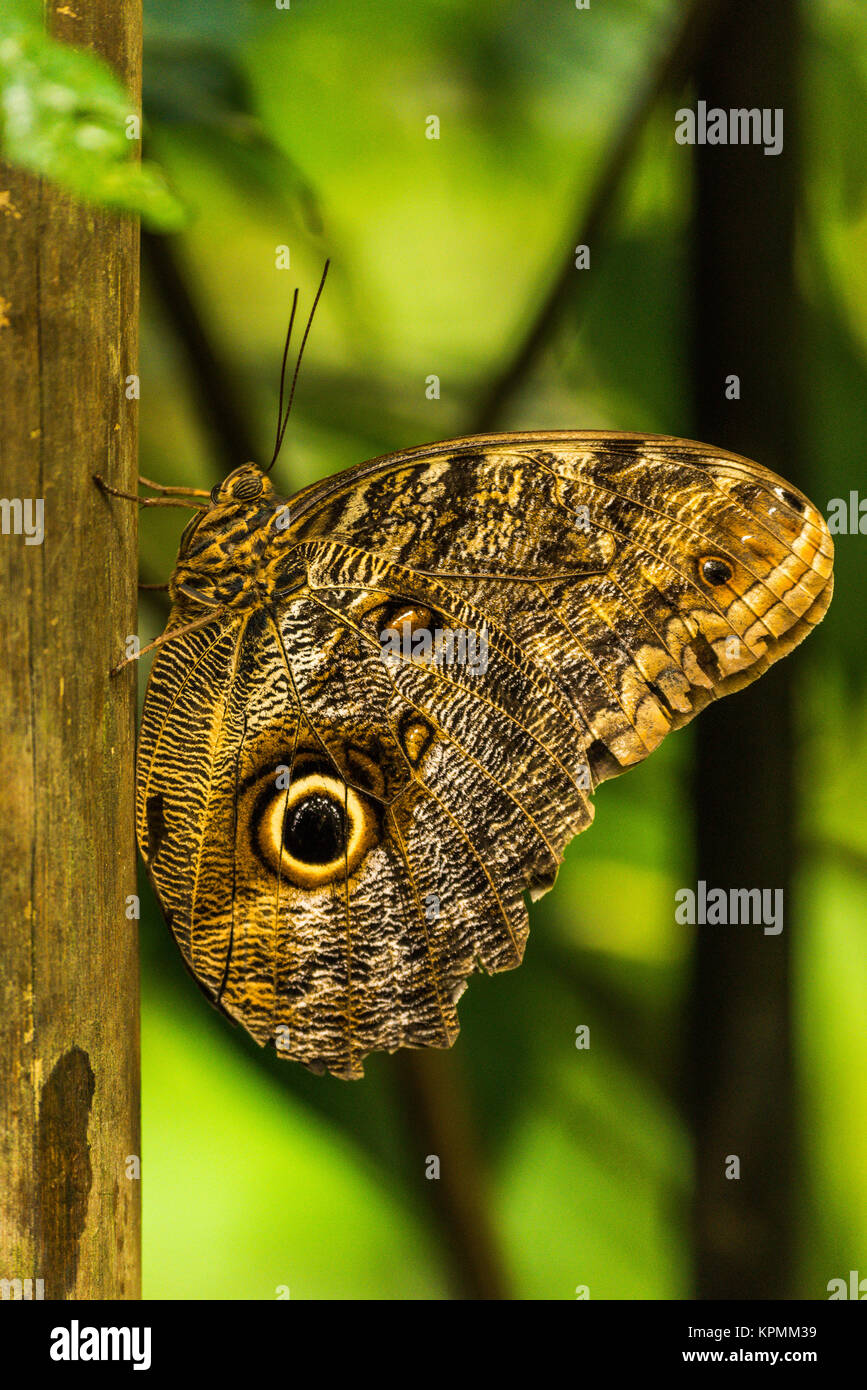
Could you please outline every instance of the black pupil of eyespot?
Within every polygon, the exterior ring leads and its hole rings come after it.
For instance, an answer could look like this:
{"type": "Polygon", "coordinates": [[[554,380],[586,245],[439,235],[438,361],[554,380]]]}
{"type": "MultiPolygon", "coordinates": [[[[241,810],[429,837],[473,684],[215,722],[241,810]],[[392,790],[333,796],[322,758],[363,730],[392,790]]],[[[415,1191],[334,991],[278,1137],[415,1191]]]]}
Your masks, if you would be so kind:
{"type": "Polygon", "coordinates": [[[730,579],[732,571],[724,561],[717,559],[710,559],[703,561],[702,572],[708,583],[716,585],[724,583],[730,579]]]}
{"type": "Polygon", "coordinates": [[[321,793],[313,793],[300,801],[288,811],[284,833],[284,846],[288,854],[301,862],[311,864],[325,864],[331,862],[344,852],[345,838],[345,808],[333,798],[321,793]]]}

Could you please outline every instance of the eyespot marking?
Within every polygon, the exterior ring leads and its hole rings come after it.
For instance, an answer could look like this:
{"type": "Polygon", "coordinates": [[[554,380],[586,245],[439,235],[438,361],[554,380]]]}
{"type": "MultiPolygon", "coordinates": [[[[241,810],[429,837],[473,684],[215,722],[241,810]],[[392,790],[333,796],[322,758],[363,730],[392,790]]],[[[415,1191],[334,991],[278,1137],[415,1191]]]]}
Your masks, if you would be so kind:
{"type": "Polygon", "coordinates": [[[805,511],[805,505],[802,500],[789,490],[781,486],[776,486],[774,489],[775,494],[790,507],[802,516],[805,511]]]}
{"type": "Polygon", "coordinates": [[[309,761],[295,766],[288,787],[275,786],[272,768],[263,775],[263,786],[251,809],[249,827],[250,844],[257,859],[268,871],[288,883],[304,889],[316,889],[350,876],[382,836],[378,811],[366,795],[344,782],[332,766],[309,761]]]}
{"type": "Polygon", "coordinates": [[[420,762],[429,748],[434,738],[434,731],[431,725],[413,713],[409,713],[404,715],[398,728],[398,733],[401,745],[412,767],[415,768],[420,762]]]}
{"type": "Polygon", "coordinates": [[[703,579],[708,585],[717,586],[727,583],[731,580],[733,572],[732,567],[728,561],[716,556],[706,556],[700,562],[700,571],[703,579]]]}

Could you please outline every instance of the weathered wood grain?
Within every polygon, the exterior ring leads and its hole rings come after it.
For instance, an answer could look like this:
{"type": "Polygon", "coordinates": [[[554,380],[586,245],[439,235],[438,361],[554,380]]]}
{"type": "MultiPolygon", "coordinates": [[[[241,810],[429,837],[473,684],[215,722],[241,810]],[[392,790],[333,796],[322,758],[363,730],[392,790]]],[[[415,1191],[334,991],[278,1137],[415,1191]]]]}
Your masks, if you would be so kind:
{"type": "MultiPolygon", "coordinates": [[[[5,798],[0,971],[0,1279],[43,1280],[44,1298],[136,1298],[139,1294],[139,1180],[128,1177],[128,1156],[139,1154],[137,921],[126,919],[125,901],[136,889],[132,809],[135,675],[107,676],[135,625],[136,510],[104,498],[91,481],[94,470],[130,490],[136,475],[137,401],[125,399],[124,378],[137,371],[138,231],[136,222],[89,208],[38,179],[0,167],[0,292],[0,490],[6,499],[44,499],[44,541],[29,545],[20,533],[0,536],[3,657],[0,667],[0,780],[5,798]]],[[[65,41],[94,48],[111,63],[139,102],[141,0],[86,0],[54,16],[54,32],[65,41]]]]}

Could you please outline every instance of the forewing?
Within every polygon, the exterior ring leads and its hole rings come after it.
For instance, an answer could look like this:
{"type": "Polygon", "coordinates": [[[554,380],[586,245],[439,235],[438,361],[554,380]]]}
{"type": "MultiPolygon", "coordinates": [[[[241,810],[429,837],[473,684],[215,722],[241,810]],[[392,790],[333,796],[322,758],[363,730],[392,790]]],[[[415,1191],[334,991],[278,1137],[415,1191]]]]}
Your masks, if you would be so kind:
{"type": "Polygon", "coordinates": [[[327,568],[354,550],[404,568],[423,601],[427,579],[473,607],[497,629],[507,634],[592,733],[588,746],[596,780],[615,774],[648,754],[670,728],[686,723],[708,700],[747,684],[800,641],[823,614],[831,597],[832,542],[822,514],[785,481],[749,460],[682,439],[590,433],[478,436],[367,463],[302,494],[293,504],[299,515],[289,556],[274,555],[275,570],[301,564],[318,585],[327,582],[327,568]],[[726,583],[709,583],[702,570],[708,558],[722,559],[732,570],[726,583]]]}

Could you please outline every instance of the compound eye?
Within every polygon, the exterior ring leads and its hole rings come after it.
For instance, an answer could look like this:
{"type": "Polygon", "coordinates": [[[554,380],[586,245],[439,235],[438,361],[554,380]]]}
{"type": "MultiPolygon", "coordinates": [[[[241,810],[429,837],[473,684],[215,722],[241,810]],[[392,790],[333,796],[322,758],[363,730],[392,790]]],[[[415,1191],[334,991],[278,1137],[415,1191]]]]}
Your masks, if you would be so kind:
{"type": "Polygon", "coordinates": [[[721,585],[729,582],[733,573],[732,567],[728,561],[716,556],[709,556],[702,559],[700,563],[700,572],[705,582],[713,586],[721,585]]]}
{"type": "Polygon", "coordinates": [[[261,474],[251,471],[240,475],[232,484],[232,495],[235,500],[248,502],[254,500],[260,496],[263,490],[264,484],[261,474]]]}
{"type": "Polygon", "coordinates": [[[256,464],[244,464],[213,487],[210,493],[211,502],[216,505],[222,500],[231,500],[243,502],[253,501],[261,495],[264,489],[264,477],[256,464]]]}

